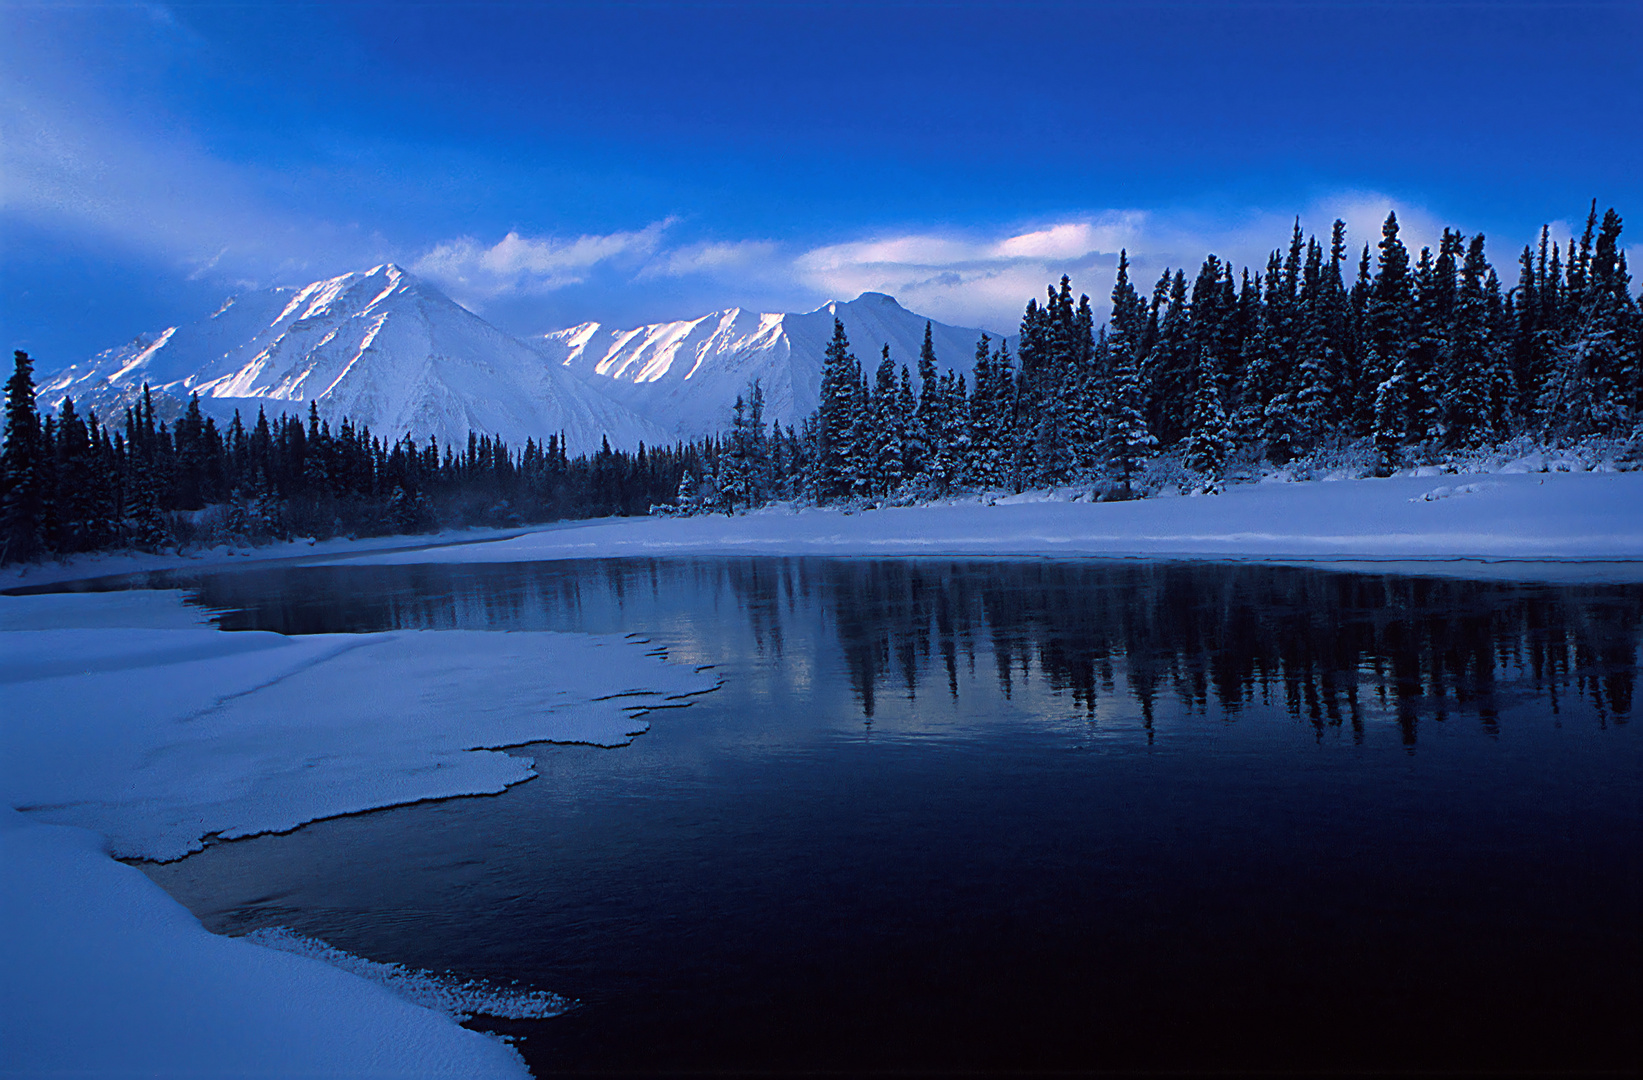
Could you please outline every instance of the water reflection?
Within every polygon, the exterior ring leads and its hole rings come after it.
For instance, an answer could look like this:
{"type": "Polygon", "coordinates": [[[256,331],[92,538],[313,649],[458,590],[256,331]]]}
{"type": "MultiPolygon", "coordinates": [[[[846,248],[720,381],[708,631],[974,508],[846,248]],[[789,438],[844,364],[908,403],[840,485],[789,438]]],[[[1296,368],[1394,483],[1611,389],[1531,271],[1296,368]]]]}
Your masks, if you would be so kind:
{"type": "Polygon", "coordinates": [[[696,559],[484,566],[330,567],[205,576],[191,580],[203,604],[225,610],[223,626],[300,633],[422,628],[626,630],[636,625],[673,627],[677,639],[704,643],[696,662],[710,661],[727,624],[743,624],[759,656],[780,658],[796,624],[822,618],[840,650],[862,718],[870,724],[887,694],[915,700],[921,692],[961,693],[961,677],[991,668],[1006,699],[1036,681],[1090,717],[1115,696],[1132,699],[1150,736],[1160,696],[1171,695],[1186,712],[1235,718],[1252,704],[1277,705],[1318,729],[1345,728],[1361,740],[1366,720],[1390,718],[1413,747],[1423,721],[1467,714],[1493,733],[1509,700],[1540,698],[1555,716],[1572,694],[1588,702],[1603,724],[1626,721],[1632,711],[1643,587],[1514,584],[1250,565],[1195,563],[769,559],[696,559]]]}
{"type": "MultiPolygon", "coordinates": [[[[974,667],[978,639],[992,651],[1000,693],[1008,697],[1016,680],[1037,677],[1093,714],[1102,695],[1112,695],[1120,677],[1150,728],[1158,695],[1171,692],[1183,707],[1203,715],[1212,705],[1230,717],[1251,703],[1276,704],[1321,728],[1348,724],[1361,736],[1366,706],[1394,714],[1411,746],[1423,715],[1440,721],[1452,712],[1475,714],[1494,731],[1505,691],[1544,697],[1555,714],[1570,692],[1589,698],[1603,722],[1624,720],[1631,712],[1643,594],[1635,588],[1573,588],[1331,573],[1287,568],[1198,564],[942,564],[879,562],[802,564],[792,570],[821,594],[836,617],[838,634],[864,714],[872,716],[877,695],[899,684],[911,697],[924,667],[937,661],[956,697],[960,661],[974,667]]],[[[759,591],[748,567],[733,567],[730,579],[746,592],[759,591]]]]}

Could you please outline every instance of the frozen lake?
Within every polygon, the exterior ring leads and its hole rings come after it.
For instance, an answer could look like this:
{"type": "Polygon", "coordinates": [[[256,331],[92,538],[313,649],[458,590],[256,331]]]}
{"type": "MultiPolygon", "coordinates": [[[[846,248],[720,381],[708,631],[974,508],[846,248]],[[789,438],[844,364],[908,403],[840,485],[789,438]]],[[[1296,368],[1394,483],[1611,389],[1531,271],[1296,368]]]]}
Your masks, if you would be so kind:
{"type": "Polygon", "coordinates": [[[135,583],[186,587],[229,628],[305,633],[413,628],[567,630],[642,634],[678,662],[713,666],[724,685],[687,708],[651,713],[651,730],[627,747],[531,746],[541,776],[498,796],[449,800],[319,822],[294,833],[219,844],[179,862],[144,869],[218,932],[285,926],[371,959],[528,984],[581,1002],[560,1018],[475,1025],[515,1035],[534,1071],[1296,1068],[1631,1068],[1639,1051],[1643,825],[1643,752],[1633,720],[1643,587],[1522,585],[1180,562],[701,559],[279,569],[138,578],[135,583]]]}

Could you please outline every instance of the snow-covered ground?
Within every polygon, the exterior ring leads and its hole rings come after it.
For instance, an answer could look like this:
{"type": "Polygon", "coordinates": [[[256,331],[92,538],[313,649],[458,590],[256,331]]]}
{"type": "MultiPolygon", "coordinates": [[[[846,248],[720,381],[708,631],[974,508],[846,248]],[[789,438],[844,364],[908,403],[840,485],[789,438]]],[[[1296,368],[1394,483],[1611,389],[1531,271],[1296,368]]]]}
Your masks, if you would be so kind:
{"type": "Polygon", "coordinates": [[[971,498],[946,504],[852,512],[776,507],[737,517],[613,519],[491,543],[367,555],[361,563],[508,562],[596,557],[714,555],[1174,557],[1358,564],[1419,563],[1428,570],[1448,569],[1502,576],[1643,577],[1643,473],[1549,473],[1445,476],[1238,485],[1214,496],[1175,496],[1116,503],[1084,502],[1081,491],[971,498]]]}
{"type": "Polygon", "coordinates": [[[452,529],[433,534],[395,535],[359,539],[341,538],[319,541],[307,537],[257,546],[219,546],[153,553],[126,550],[88,553],[34,563],[0,566],[0,589],[12,589],[176,569],[223,569],[235,566],[311,559],[318,555],[344,557],[360,553],[417,548],[456,543],[473,544],[514,537],[524,532],[576,526],[580,521],[501,529],[481,528],[452,529]]]}
{"type": "MultiPolygon", "coordinates": [[[[547,633],[403,632],[294,638],[213,630],[173,592],[0,597],[0,868],[0,1074],[24,1076],[228,1075],[523,1076],[523,1063],[507,1045],[459,1027],[450,1014],[426,1007],[426,979],[364,978],[382,965],[338,969],[321,946],[271,940],[265,945],[214,936],[138,871],[108,857],[178,858],[207,841],[290,829],[319,818],[433,798],[500,791],[533,775],[531,760],[494,749],[546,740],[619,745],[647,726],[637,708],[712,688],[714,679],[654,658],[643,643],[619,637],[547,633]]],[[[552,1010],[549,995],[515,995],[500,1008],[552,1010]]]]}

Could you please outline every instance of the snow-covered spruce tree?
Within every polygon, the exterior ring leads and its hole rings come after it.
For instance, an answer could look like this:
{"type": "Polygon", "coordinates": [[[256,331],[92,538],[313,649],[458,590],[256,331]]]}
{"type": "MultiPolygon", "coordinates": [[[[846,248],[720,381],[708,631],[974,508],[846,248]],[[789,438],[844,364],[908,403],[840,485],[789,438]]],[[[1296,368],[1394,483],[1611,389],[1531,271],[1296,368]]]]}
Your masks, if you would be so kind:
{"type": "Polygon", "coordinates": [[[1252,452],[1264,448],[1267,426],[1265,411],[1276,380],[1272,336],[1264,305],[1259,298],[1265,281],[1261,274],[1246,275],[1245,293],[1256,293],[1253,304],[1246,298],[1241,304],[1249,313],[1249,322],[1239,346],[1237,364],[1242,377],[1238,385],[1237,405],[1229,417],[1229,425],[1236,446],[1252,452]]]}
{"type": "Polygon", "coordinates": [[[1231,443],[1222,399],[1220,371],[1208,347],[1202,347],[1200,353],[1188,424],[1188,433],[1183,444],[1185,464],[1188,469],[1204,477],[1208,483],[1208,490],[1216,491],[1223,476],[1231,443]]]}
{"type": "Polygon", "coordinates": [[[1072,330],[1072,365],[1067,375],[1070,404],[1067,418],[1070,467],[1075,474],[1087,476],[1097,469],[1101,458],[1102,400],[1104,393],[1104,372],[1099,365],[1093,312],[1088,295],[1081,294],[1074,316],[1072,330]]]}
{"type": "Polygon", "coordinates": [[[1435,260],[1424,249],[1416,275],[1414,312],[1415,341],[1410,353],[1415,375],[1412,385],[1409,427],[1413,440],[1425,443],[1429,449],[1448,442],[1447,424],[1452,388],[1449,378],[1459,300],[1460,273],[1467,240],[1458,230],[1445,228],[1435,260]]]}
{"type": "Polygon", "coordinates": [[[1605,213],[1594,249],[1590,242],[1596,218],[1595,201],[1582,243],[1569,268],[1567,321],[1563,339],[1554,356],[1554,365],[1542,406],[1550,427],[1566,434],[1587,433],[1609,435],[1625,431],[1638,422],[1640,361],[1637,329],[1638,308],[1630,293],[1630,277],[1619,241],[1623,222],[1612,208],[1605,213]]]}
{"type": "Polygon", "coordinates": [[[897,409],[903,423],[900,465],[901,484],[904,489],[920,489],[927,486],[927,478],[922,474],[925,467],[921,461],[922,449],[917,445],[919,441],[917,429],[918,398],[913,389],[909,370],[906,365],[900,365],[897,392],[897,409]]]}
{"type": "Polygon", "coordinates": [[[1293,228],[1291,244],[1281,265],[1276,251],[1269,260],[1266,280],[1265,324],[1263,338],[1262,383],[1258,393],[1262,402],[1261,435],[1267,458],[1274,463],[1286,463],[1299,452],[1299,422],[1297,396],[1297,373],[1301,318],[1299,287],[1304,242],[1298,220],[1293,228]]]}
{"type": "MultiPolygon", "coordinates": [[[[1039,311],[1039,361],[1021,400],[1031,403],[1033,483],[1052,486],[1070,480],[1075,465],[1073,418],[1082,365],[1087,362],[1088,346],[1077,342],[1076,311],[1069,277],[1063,274],[1058,287],[1049,290],[1045,306],[1039,311]]],[[[1027,380],[1027,366],[1023,358],[1023,378],[1027,380]]]]}
{"type": "Polygon", "coordinates": [[[1133,496],[1133,479],[1157,445],[1157,441],[1147,427],[1141,378],[1138,362],[1133,356],[1121,355],[1116,360],[1107,414],[1106,435],[1106,456],[1108,465],[1113,474],[1122,484],[1125,498],[1133,496]]]}
{"type": "Polygon", "coordinates": [[[867,452],[865,458],[867,482],[862,493],[870,497],[883,497],[896,493],[901,488],[907,420],[902,411],[896,369],[887,344],[883,348],[881,362],[877,369],[867,411],[869,422],[865,439],[867,452]]]}
{"type": "Polygon", "coordinates": [[[833,334],[825,353],[820,385],[820,398],[814,434],[812,495],[819,504],[850,495],[852,487],[852,440],[854,431],[856,398],[859,391],[859,366],[852,352],[842,321],[835,317],[833,334]]]}
{"type": "Polygon", "coordinates": [[[1363,320],[1365,371],[1374,388],[1372,403],[1372,431],[1378,455],[1377,472],[1387,476],[1402,463],[1402,448],[1407,439],[1410,372],[1408,366],[1412,323],[1408,252],[1400,239],[1395,212],[1389,213],[1382,230],[1376,274],[1368,294],[1363,320]]]}
{"type": "Polygon", "coordinates": [[[1145,351],[1148,318],[1147,307],[1130,280],[1127,250],[1121,250],[1115,282],[1111,295],[1112,308],[1106,341],[1109,369],[1103,406],[1102,455],[1105,464],[1123,484],[1126,496],[1132,494],[1132,477],[1157,443],[1147,427],[1145,391],[1141,368],[1145,351]]]}
{"type": "Polygon", "coordinates": [[[994,427],[993,403],[996,398],[994,360],[989,338],[984,332],[978,340],[973,365],[975,388],[970,404],[970,452],[968,471],[974,482],[983,487],[994,487],[1000,484],[999,456],[994,427]]]}
{"type": "Polygon", "coordinates": [[[1498,304],[1498,282],[1492,278],[1484,255],[1484,236],[1474,235],[1467,248],[1439,379],[1447,388],[1445,419],[1445,443],[1451,447],[1472,447],[1494,440],[1503,434],[1506,411],[1513,396],[1510,381],[1510,372],[1491,312],[1491,290],[1498,304]]]}
{"type": "Polygon", "coordinates": [[[1154,306],[1157,313],[1157,333],[1141,369],[1145,386],[1149,427],[1157,436],[1162,445],[1171,445],[1184,436],[1198,356],[1191,340],[1184,273],[1166,271],[1155,291],[1154,306]]]}
{"type": "Polygon", "coordinates": [[[871,390],[859,360],[852,365],[852,392],[850,400],[850,423],[847,448],[845,476],[851,498],[870,498],[873,493],[874,469],[874,438],[875,418],[871,390]]]}
{"type": "Polygon", "coordinates": [[[732,424],[718,462],[717,487],[721,510],[729,514],[763,505],[768,499],[768,449],[765,442],[763,422],[763,395],[758,380],[753,380],[746,395],[737,395],[732,410],[732,424]]]}
{"type": "Polygon", "coordinates": [[[940,391],[937,361],[933,346],[931,323],[927,320],[917,365],[920,387],[909,427],[907,476],[910,484],[917,486],[927,482],[932,465],[938,454],[938,442],[943,425],[940,413],[940,391]]]}
{"type": "MultiPolygon", "coordinates": [[[[1332,323],[1336,310],[1328,276],[1324,269],[1321,245],[1313,238],[1308,245],[1300,298],[1300,325],[1295,382],[1295,410],[1297,450],[1304,453],[1315,448],[1329,435],[1336,420],[1336,406],[1341,360],[1332,323]]],[[[1338,272],[1333,282],[1338,288],[1338,272]]]]}
{"type": "Polygon", "coordinates": [[[936,456],[931,473],[934,490],[940,495],[971,482],[967,470],[972,459],[971,436],[971,404],[967,394],[966,382],[962,374],[947,371],[940,378],[940,420],[942,427],[936,442],[936,456]]]}
{"type": "Polygon", "coordinates": [[[32,375],[32,360],[25,351],[14,351],[14,371],[6,384],[4,446],[0,450],[0,531],[0,563],[33,559],[43,552],[43,520],[46,498],[41,430],[32,375]]]}
{"type": "Polygon", "coordinates": [[[972,406],[972,413],[988,444],[988,458],[985,464],[989,478],[984,481],[988,486],[1019,488],[1014,470],[1016,377],[1014,363],[1006,341],[1001,339],[989,363],[990,378],[984,394],[979,376],[972,406]]]}
{"type": "Polygon", "coordinates": [[[1054,440],[1053,428],[1055,420],[1045,399],[1049,375],[1051,334],[1048,309],[1040,307],[1036,298],[1030,298],[1026,306],[1018,334],[1016,387],[1014,396],[1017,425],[1012,425],[1013,460],[1011,468],[1024,486],[1043,483],[1039,458],[1040,445],[1054,440]]]}

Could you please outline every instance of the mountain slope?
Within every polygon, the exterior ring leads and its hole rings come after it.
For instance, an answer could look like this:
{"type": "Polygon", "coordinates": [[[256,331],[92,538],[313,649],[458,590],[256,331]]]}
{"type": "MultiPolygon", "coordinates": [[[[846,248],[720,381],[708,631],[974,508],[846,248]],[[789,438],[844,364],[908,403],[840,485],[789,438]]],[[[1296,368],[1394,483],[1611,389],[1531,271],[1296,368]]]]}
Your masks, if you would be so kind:
{"type": "Polygon", "coordinates": [[[196,392],[207,411],[224,417],[238,407],[249,421],[258,409],[302,412],[310,399],[333,424],[344,414],[390,440],[409,433],[420,442],[433,435],[446,445],[464,443],[470,431],[499,436],[515,445],[563,432],[570,453],[597,451],[603,436],[617,449],[671,441],[667,432],[565,371],[544,363],[538,351],[493,326],[398,267],[387,265],[303,286],[263,290],[230,300],[211,317],[134,340],[48,378],[40,388],[41,403],[55,408],[66,395],[110,419],[148,383],[155,393],[179,401],[196,392]]]}
{"type": "MultiPolygon", "coordinates": [[[[823,358],[837,316],[844,324],[854,353],[869,373],[879,364],[881,347],[889,343],[893,360],[915,371],[927,320],[881,293],[865,293],[853,302],[834,302],[812,312],[800,314],[762,314],[731,308],[692,320],[654,324],[629,330],[611,329],[590,322],[546,335],[534,342],[547,360],[683,438],[695,438],[721,430],[727,425],[731,404],[753,378],[758,378],[766,396],[766,417],[795,425],[818,405],[823,358]]],[[[941,368],[969,372],[980,331],[931,322],[933,345],[941,368]]]]}

